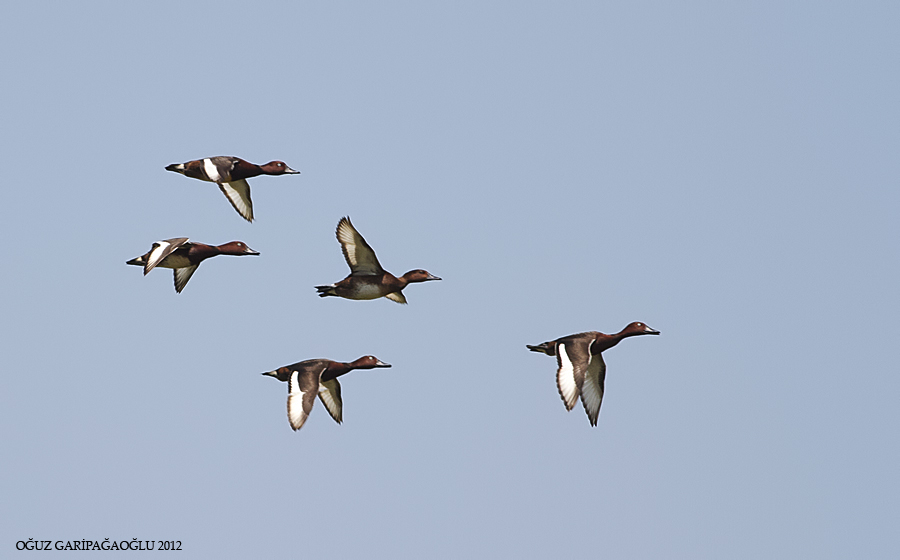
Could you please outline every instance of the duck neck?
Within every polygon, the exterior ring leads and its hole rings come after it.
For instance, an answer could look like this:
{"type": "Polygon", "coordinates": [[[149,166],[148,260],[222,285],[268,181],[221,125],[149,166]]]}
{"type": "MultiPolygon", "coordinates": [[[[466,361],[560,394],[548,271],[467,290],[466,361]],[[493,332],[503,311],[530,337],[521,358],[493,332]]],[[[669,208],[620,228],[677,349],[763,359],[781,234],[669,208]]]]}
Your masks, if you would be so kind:
{"type": "Polygon", "coordinates": [[[343,375],[354,369],[355,369],[353,363],[345,363],[332,361],[325,371],[322,375],[322,380],[331,380],[343,375]]]}
{"type": "Polygon", "coordinates": [[[227,243],[222,245],[213,247],[211,248],[216,250],[214,254],[236,255],[239,253],[236,251],[231,249],[227,243]]]}
{"type": "Polygon", "coordinates": [[[194,258],[199,258],[201,261],[211,257],[223,253],[219,246],[213,246],[200,243],[193,243],[189,250],[189,254],[194,258]]]}
{"type": "Polygon", "coordinates": [[[239,176],[247,178],[255,177],[265,173],[264,169],[260,166],[243,160],[241,160],[234,165],[234,169],[232,171],[232,175],[237,174],[234,172],[239,171],[239,176]]]}
{"type": "Polygon", "coordinates": [[[617,345],[625,336],[622,332],[610,335],[601,334],[597,337],[596,342],[591,353],[596,354],[602,352],[617,345]]]}

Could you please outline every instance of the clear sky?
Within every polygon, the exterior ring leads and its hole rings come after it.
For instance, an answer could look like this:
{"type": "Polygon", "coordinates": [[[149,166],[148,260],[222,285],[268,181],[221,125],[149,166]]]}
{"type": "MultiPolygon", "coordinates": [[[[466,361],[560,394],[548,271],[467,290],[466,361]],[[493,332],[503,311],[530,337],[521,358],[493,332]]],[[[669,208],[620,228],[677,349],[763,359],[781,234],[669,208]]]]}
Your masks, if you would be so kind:
{"type": "Polygon", "coordinates": [[[900,5],[889,2],[387,2],[119,3],[13,3],[4,7],[0,35],[0,146],[6,163],[0,359],[0,556],[11,554],[18,540],[181,540],[183,557],[428,558],[897,558],[900,553],[898,294],[900,219],[900,5]],[[631,321],[645,321],[663,335],[629,339],[605,354],[609,373],[598,427],[591,428],[581,408],[566,412],[554,386],[555,359],[526,351],[527,345],[586,330],[616,332],[631,321]],[[348,273],[333,228],[347,214],[390,272],[424,268],[445,280],[407,287],[408,304],[317,298],[313,286],[338,281],[348,273]],[[311,357],[351,360],[370,353],[395,366],[343,376],[344,425],[334,423],[319,402],[301,432],[290,430],[285,413],[286,385],[259,373],[311,357]],[[213,155],[234,155],[259,163],[281,158],[302,175],[252,179],[256,223],[244,223],[214,186],[164,171],[165,165],[213,155]],[[182,294],[174,294],[171,272],[125,266],[155,240],[182,236],[212,244],[242,239],[261,257],[220,257],[203,263],[182,294]]]}

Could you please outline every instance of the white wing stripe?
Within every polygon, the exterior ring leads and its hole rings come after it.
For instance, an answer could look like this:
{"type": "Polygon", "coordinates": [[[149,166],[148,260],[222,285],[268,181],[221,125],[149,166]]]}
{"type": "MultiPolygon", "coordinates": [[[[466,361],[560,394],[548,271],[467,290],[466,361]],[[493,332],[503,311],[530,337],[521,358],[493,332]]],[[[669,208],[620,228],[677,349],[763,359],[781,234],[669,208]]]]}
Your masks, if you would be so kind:
{"type": "Polygon", "coordinates": [[[557,380],[558,388],[563,399],[566,407],[569,411],[574,406],[578,398],[578,390],[574,375],[574,367],[566,351],[564,344],[558,344],[557,353],[559,358],[560,366],[557,375],[557,380]]]}
{"type": "Polygon", "coordinates": [[[300,389],[298,381],[299,371],[292,371],[290,381],[290,391],[287,402],[287,409],[290,425],[295,431],[301,429],[309,414],[304,411],[303,402],[304,393],[300,389]]]}
{"type": "Polygon", "coordinates": [[[146,269],[148,271],[155,267],[161,259],[166,250],[170,245],[170,243],[163,241],[155,242],[153,247],[147,260],[146,269]]]}
{"type": "Polygon", "coordinates": [[[214,182],[218,182],[222,179],[219,174],[218,169],[214,163],[211,158],[205,158],[203,161],[204,170],[210,181],[214,182]]]}

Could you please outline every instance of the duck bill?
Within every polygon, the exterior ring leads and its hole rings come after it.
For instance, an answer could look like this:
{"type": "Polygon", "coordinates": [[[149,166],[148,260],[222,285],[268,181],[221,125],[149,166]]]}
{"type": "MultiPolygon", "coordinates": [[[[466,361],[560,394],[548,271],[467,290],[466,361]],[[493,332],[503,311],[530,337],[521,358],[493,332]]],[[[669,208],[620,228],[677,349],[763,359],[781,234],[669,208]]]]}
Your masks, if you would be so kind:
{"type": "Polygon", "coordinates": [[[300,174],[301,172],[297,170],[293,170],[293,169],[286,166],[285,165],[286,168],[284,172],[284,174],[300,174]]]}
{"type": "Polygon", "coordinates": [[[441,278],[429,273],[429,275],[424,281],[438,280],[442,280],[442,278],[441,278]]]}
{"type": "Polygon", "coordinates": [[[647,327],[644,333],[641,334],[656,335],[660,335],[661,333],[660,331],[647,327]]]}
{"type": "Polygon", "coordinates": [[[261,254],[258,252],[253,250],[248,247],[244,252],[244,255],[258,256],[261,254]]]}
{"type": "Polygon", "coordinates": [[[393,367],[389,364],[380,360],[378,360],[374,367],[379,368],[388,368],[393,367]]]}

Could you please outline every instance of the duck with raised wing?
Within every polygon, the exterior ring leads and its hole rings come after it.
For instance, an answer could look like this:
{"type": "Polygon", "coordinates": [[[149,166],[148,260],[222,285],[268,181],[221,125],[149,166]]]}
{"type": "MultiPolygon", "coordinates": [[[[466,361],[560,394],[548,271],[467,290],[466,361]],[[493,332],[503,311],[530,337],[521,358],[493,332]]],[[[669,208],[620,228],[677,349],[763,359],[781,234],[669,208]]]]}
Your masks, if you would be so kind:
{"type": "Polygon", "coordinates": [[[304,424],[312,409],[317,394],[331,416],[338,424],[342,423],[342,409],[341,386],[336,378],[356,369],[388,368],[392,366],[370,355],[348,363],[338,362],[326,359],[310,359],[261,374],[276,378],[280,381],[289,383],[289,392],[287,402],[287,410],[289,422],[294,431],[299,430],[304,424]]]}
{"type": "Polygon", "coordinates": [[[369,300],[384,297],[401,304],[408,303],[402,291],[409,283],[430,281],[442,279],[422,269],[411,270],[398,278],[381,267],[373,250],[353,226],[348,217],[343,217],[339,222],[336,229],[336,235],[341,246],[345,259],[351,270],[350,275],[336,284],[316,286],[320,297],[334,296],[357,300],[369,300]]]}
{"type": "Polygon", "coordinates": [[[177,293],[181,292],[202,261],[217,255],[232,255],[237,256],[260,255],[251,249],[244,243],[240,241],[234,241],[217,246],[213,246],[189,241],[187,237],[183,237],[154,242],[150,251],[125,263],[144,267],[144,275],[148,274],[154,267],[160,267],[174,269],[174,279],[175,289],[177,293]]]}
{"type": "Polygon", "coordinates": [[[624,338],[642,335],[659,335],[660,332],[640,322],[633,322],[618,333],[610,335],[594,331],[570,335],[534,346],[526,345],[529,350],[557,357],[558,366],[557,377],[557,388],[567,410],[572,410],[580,396],[583,406],[592,426],[596,426],[604,391],[606,366],[602,356],[602,352],[616,345],[624,338]]]}
{"type": "Polygon", "coordinates": [[[189,161],[185,163],[168,165],[165,169],[193,178],[216,183],[237,212],[246,220],[252,222],[254,217],[249,185],[245,179],[265,174],[270,175],[297,174],[301,172],[292,169],[281,161],[272,161],[263,165],[257,165],[236,157],[226,156],[218,156],[189,161]]]}

